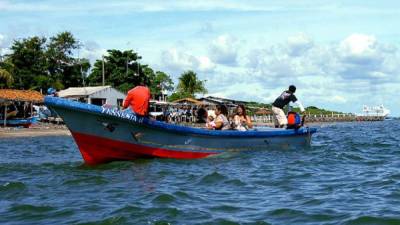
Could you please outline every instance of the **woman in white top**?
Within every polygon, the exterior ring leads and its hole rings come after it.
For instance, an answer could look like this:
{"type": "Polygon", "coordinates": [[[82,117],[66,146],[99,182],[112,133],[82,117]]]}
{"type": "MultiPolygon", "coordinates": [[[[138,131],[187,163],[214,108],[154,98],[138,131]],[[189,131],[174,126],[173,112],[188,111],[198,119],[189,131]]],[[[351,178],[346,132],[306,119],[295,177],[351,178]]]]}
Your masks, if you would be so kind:
{"type": "Polygon", "coordinates": [[[246,115],[246,110],[244,105],[238,105],[237,109],[236,114],[234,117],[233,124],[234,129],[237,130],[241,131],[245,131],[253,127],[252,122],[249,116],[246,115]]]}
{"type": "Polygon", "coordinates": [[[222,130],[226,130],[230,129],[230,125],[228,120],[227,117],[228,111],[225,105],[217,105],[215,112],[216,116],[215,121],[214,119],[215,125],[213,128],[209,128],[209,129],[222,130]]]}

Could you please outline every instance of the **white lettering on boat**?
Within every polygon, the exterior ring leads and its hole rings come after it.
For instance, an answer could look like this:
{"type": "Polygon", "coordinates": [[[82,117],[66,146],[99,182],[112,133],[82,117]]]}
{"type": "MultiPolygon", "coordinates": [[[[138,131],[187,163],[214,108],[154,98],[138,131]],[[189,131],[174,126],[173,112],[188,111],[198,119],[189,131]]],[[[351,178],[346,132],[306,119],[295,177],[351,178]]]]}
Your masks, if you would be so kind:
{"type": "Polygon", "coordinates": [[[106,108],[102,107],[102,113],[121,118],[127,119],[131,121],[139,123],[143,123],[144,118],[143,117],[139,117],[134,114],[130,113],[127,113],[119,110],[108,108],[106,108]]]}

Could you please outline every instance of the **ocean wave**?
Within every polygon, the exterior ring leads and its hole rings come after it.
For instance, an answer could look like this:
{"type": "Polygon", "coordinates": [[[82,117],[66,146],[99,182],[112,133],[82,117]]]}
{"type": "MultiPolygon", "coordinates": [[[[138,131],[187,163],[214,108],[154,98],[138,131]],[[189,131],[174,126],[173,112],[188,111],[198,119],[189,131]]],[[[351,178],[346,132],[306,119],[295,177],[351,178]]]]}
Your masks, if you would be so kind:
{"type": "Polygon", "coordinates": [[[400,224],[400,218],[390,218],[386,217],[366,216],[361,216],[356,218],[348,220],[343,223],[345,225],[378,225],[376,224],[383,225],[396,225],[400,224]]]}
{"type": "Polygon", "coordinates": [[[262,149],[242,154],[237,152],[226,157],[219,157],[196,160],[147,159],[123,162],[114,162],[96,166],[85,165],[71,137],[28,139],[8,139],[0,143],[0,223],[23,224],[246,224],[400,224],[399,216],[400,193],[398,189],[400,182],[400,174],[398,170],[400,166],[399,149],[400,125],[398,121],[389,123],[385,121],[374,123],[339,123],[321,128],[314,138],[311,148],[297,149],[262,149]]]}
{"type": "Polygon", "coordinates": [[[202,177],[198,183],[200,185],[207,185],[219,183],[224,181],[229,178],[226,177],[226,176],[216,171],[213,172],[202,177]]]}

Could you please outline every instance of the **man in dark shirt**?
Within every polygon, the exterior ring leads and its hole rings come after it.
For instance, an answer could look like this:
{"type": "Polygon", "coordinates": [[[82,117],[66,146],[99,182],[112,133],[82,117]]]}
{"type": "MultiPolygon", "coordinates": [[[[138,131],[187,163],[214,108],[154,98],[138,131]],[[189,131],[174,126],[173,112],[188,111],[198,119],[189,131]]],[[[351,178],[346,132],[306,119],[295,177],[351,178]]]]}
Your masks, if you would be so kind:
{"type": "Polygon", "coordinates": [[[301,112],[305,111],[303,106],[299,100],[298,102],[298,100],[294,94],[296,90],[296,88],[294,85],[290,85],[288,90],[284,91],[274,102],[272,105],[272,110],[274,114],[274,119],[275,127],[278,128],[278,127],[283,128],[288,122],[285,114],[283,110],[283,108],[291,102],[292,102],[296,103],[299,107],[301,112]]]}

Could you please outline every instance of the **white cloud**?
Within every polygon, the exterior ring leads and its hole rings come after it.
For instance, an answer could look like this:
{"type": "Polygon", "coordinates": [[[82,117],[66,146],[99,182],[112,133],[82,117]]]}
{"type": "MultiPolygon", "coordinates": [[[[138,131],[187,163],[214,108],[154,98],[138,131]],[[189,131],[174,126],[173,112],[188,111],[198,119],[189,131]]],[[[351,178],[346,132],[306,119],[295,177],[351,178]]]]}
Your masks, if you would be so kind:
{"type": "Polygon", "coordinates": [[[213,86],[209,88],[209,95],[235,99],[242,100],[252,101],[265,102],[270,102],[275,96],[271,95],[271,90],[267,90],[263,87],[261,83],[249,82],[243,82],[232,80],[229,83],[229,85],[221,86],[221,83],[217,82],[209,83],[210,84],[220,83],[220,86],[213,86]]]}
{"type": "Polygon", "coordinates": [[[102,48],[100,46],[97,42],[93,41],[86,41],[84,44],[84,48],[89,51],[95,51],[102,48]]]}
{"type": "MultiPolygon", "coordinates": [[[[197,57],[188,52],[194,51],[171,49],[164,52],[163,64],[180,71],[187,69],[200,70],[202,64],[206,68],[213,68],[208,73],[204,74],[202,79],[207,79],[206,85],[210,94],[246,100],[253,100],[271,102],[285,89],[291,84],[295,84],[298,88],[298,97],[307,105],[327,106],[337,110],[356,107],[359,102],[371,99],[378,99],[374,96],[381,96],[396,95],[395,89],[384,89],[389,84],[400,83],[400,53],[396,46],[380,43],[374,36],[364,35],[350,35],[342,40],[335,43],[319,44],[303,34],[299,34],[288,38],[286,42],[267,46],[253,46],[250,50],[248,46],[240,45],[241,50],[231,54],[235,58],[245,59],[245,64],[238,64],[234,67],[212,63],[217,61],[213,52],[209,52],[210,56],[197,57]],[[368,94],[375,95],[369,98],[368,94]]],[[[222,35],[215,40],[211,40],[211,45],[226,46],[230,43],[226,35],[222,35]]]]}
{"type": "Polygon", "coordinates": [[[121,11],[140,12],[152,12],[175,11],[209,11],[218,10],[241,11],[279,11],[285,9],[281,6],[271,6],[268,4],[257,4],[259,3],[248,4],[248,2],[230,1],[225,0],[217,1],[209,0],[197,1],[193,0],[181,1],[161,1],[157,0],[149,2],[147,1],[128,1],[118,0],[105,2],[101,2],[93,0],[81,1],[79,5],[69,1],[56,1],[58,2],[51,1],[19,2],[3,0],[0,3],[0,10],[9,11],[74,11],[74,12],[79,11],[95,10],[94,13],[101,12],[113,11],[117,10],[121,11]]]}
{"type": "MultiPolygon", "coordinates": [[[[42,3],[36,3],[38,2],[32,3],[27,3],[15,2],[4,0],[2,1],[0,1],[0,10],[5,11],[49,11],[54,10],[56,9],[54,5],[50,4],[42,3]]],[[[57,7],[58,10],[62,9],[60,8],[62,7],[57,7]]]]}
{"type": "Polygon", "coordinates": [[[331,101],[331,102],[336,103],[343,103],[347,102],[347,99],[345,97],[337,95],[333,96],[331,99],[330,97],[331,101]]]}
{"type": "Polygon", "coordinates": [[[268,78],[277,80],[278,85],[282,77],[289,79],[295,82],[300,81],[305,77],[310,76],[319,79],[325,76],[333,77],[338,82],[350,82],[347,80],[364,80],[375,83],[391,82],[400,80],[400,54],[395,46],[379,43],[373,36],[356,34],[348,37],[338,43],[319,45],[314,44],[312,40],[303,35],[288,38],[287,44],[278,44],[273,46],[269,46],[248,51],[247,58],[247,66],[255,75],[259,77],[261,82],[268,82],[268,78]]]}
{"type": "Polygon", "coordinates": [[[9,45],[10,40],[4,35],[0,34],[0,57],[6,54],[9,54],[11,52],[8,45],[9,45]]]}
{"type": "Polygon", "coordinates": [[[209,52],[211,59],[217,63],[225,65],[229,65],[232,66],[237,64],[237,61],[239,46],[238,40],[236,38],[229,35],[220,35],[214,40],[212,42],[210,46],[209,52]]]}
{"type": "Polygon", "coordinates": [[[208,57],[204,56],[199,56],[201,57],[197,57],[198,63],[199,61],[199,65],[198,69],[201,71],[210,71],[215,68],[215,65],[214,64],[208,57]]]}
{"type": "Polygon", "coordinates": [[[299,56],[311,48],[312,48],[313,44],[314,44],[312,39],[310,37],[303,33],[299,33],[299,34],[289,37],[287,40],[288,49],[289,55],[294,56],[299,56]]]}
{"type": "Polygon", "coordinates": [[[182,11],[223,11],[246,12],[281,12],[287,14],[287,12],[301,12],[310,13],[317,12],[350,14],[374,15],[386,13],[394,14],[399,12],[398,8],[391,6],[394,4],[380,4],[372,9],[371,4],[364,4],[361,6],[356,3],[330,3],[328,4],[324,1],[310,1],[306,0],[300,1],[276,1],[272,2],[258,1],[242,1],[220,0],[219,1],[209,0],[198,1],[194,0],[188,0],[184,1],[176,0],[127,1],[123,0],[105,1],[90,0],[82,1],[78,4],[74,1],[66,0],[52,1],[48,0],[24,1],[0,0],[0,10],[14,12],[22,11],[39,12],[68,12],[72,13],[77,12],[108,13],[113,14],[116,12],[159,12],[182,11]]]}
{"type": "Polygon", "coordinates": [[[337,49],[340,55],[341,60],[348,63],[361,65],[366,64],[377,63],[381,63],[382,59],[383,59],[381,54],[382,52],[379,45],[376,40],[375,37],[367,35],[359,34],[353,34],[348,37],[342,41],[337,49]]]}
{"type": "Polygon", "coordinates": [[[307,105],[315,105],[348,112],[355,111],[361,104],[377,104],[385,98],[381,96],[395,96],[400,97],[393,88],[387,89],[388,85],[400,83],[400,53],[396,46],[381,43],[373,36],[362,34],[350,35],[337,43],[318,44],[303,34],[287,38],[287,42],[268,46],[256,46],[252,49],[240,50],[241,54],[237,53],[235,58],[245,58],[247,63],[236,67],[223,67],[217,66],[216,70],[207,77],[207,86],[211,94],[246,100],[255,100],[267,102],[272,102],[276,96],[290,84],[298,85],[298,97],[307,105]]]}
{"type": "Polygon", "coordinates": [[[357,56],[369,55],[374,53],[375,51],[377,42],[375,37],[367,35],[361,34],[352,34],[340,43],[340,46],[344,52],[350,55],[357,56]]]}
{"type": "Polygon", "coordinates": [[[101,48],[101,47],[97,42],[93,41],[85,41],[82,49],[80,49],[80,57],[89,59],[92,65],[97,60],[101,59],[102,57],[102,55],[106,54],[106,49],[101,48]]]}
{"type": "Polygon", "coordinates": [[[5,36],[1,34],[0,35],[0,47],[4,47],[3,46],[5,40],[5,36]]]}
{"type": "Polygon", "coordinates": [[[337,58],[339,66],[336,67],[336,71],[345,79],[369,79],[375,82],[383,82],[391,80],[399,80],[400,65],[398,61],[400,58],[399,53],[394,46],[379,43],[375,37],[373,36],[362,34],[352,34],[341,42],[335,50],[337,53],[337,58]]]}
{"type": "Polygon", "coordinates": [[[215,64],[206,56],[195,56],[177,49],[178,48],[170,48],[170,49],[163,51],[161,55],[161,61],[168,69],[178,73],[182,72],[186,70],[191,70],[203,72],[211,72],[215,68],[215,64]]]}

